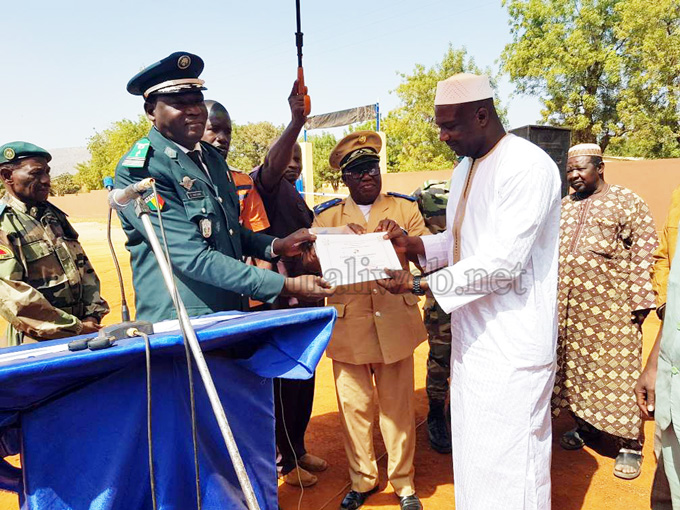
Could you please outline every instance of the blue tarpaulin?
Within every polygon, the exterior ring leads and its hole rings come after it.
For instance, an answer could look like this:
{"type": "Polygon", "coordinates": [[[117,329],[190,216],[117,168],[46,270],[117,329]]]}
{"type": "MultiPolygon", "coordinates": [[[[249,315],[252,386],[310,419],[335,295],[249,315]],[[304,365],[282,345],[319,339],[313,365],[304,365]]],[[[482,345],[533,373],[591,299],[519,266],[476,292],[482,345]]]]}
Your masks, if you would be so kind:
{"type": "MultiPolygon", "coordinates": [[[[19,490],[23,498],[22,508],[39,509],[135,510],[151,508],[146,429],[146,377],[143,339],[119,340],[114,347],[100,351],[54,352],[20,360],[0,361],[0,421],[3,445],[10,450],[15,437],[19,438],[22,457],[23,480],[10,470],[0,470],[0,485],[7,490],[19,490]]],[[[329,340],[336,314],[330,307],[253,313],[237,317],[227,312],[206,317],[196,331],[260,505],[264,509],[277,509],[272,377],[305,379],[312,375],[329,340]]],[[[152,335],[153,429],[158,509],[196,509],[196,499],[187,372],[183,342],[178,332],[152,335]]],[[[245,502],[200,377],[194,368],[203,509],[244,509],[245,502]]],[[[72,338],[2,350],[2,355],[62,347],[72,338]]]]}

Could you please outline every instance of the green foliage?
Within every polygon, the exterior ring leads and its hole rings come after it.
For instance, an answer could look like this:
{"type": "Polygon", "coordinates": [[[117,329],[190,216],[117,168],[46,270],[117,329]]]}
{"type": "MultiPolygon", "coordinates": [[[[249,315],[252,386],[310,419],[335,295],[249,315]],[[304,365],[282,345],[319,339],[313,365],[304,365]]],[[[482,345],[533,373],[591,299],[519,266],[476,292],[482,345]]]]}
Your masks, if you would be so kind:
{"type": "Polygon", "coordinates": [[[278,126],[266,121],[261,122],[250,123],[243,125],[233,125],[233,133],[228,158],[228,163],[231,168],[237,169],[242,171],[249,172],[255,167],[261,164],[272,142],[281,135],[284,129],[283,125],[278,126]]]}
{"type": "MultiPolygon", "coordinates": [[[[105,176],[113,176],[118,162],[132,147],[136,141],[147,135],[151,127],[150,121],[141,114],[137,121],[131,121],[126,119],[113,123],[109,128],[94,134],[89,140],[87,146],[91,156],[90,162],[80,163],[76,166],[77,172],[74,180],[80,187],[88,190],[99,189],[103,186],[102,181],[105,176]]],[[[283,126],[276,126],[268,122],[260,122],[243,125],[233,125],[233,138],[229,155],[229,163],[233,168],[248,171],[262,162],[270,145],[283,132],[283,126]]]]}
{"type": "MultiPolygon", "coordinates": [[[[429,68],[420,64],[416,65],[411,74],[401,73],[402,82],[395,91],[401,101],[401,105],[386,116],[381,124],[381,129],[385,131],[387,139],[387,163],[389,172],[397,172],[447,169],[454,166],[456,156],[447,145],[439,141],[439,131],[434,122],[434,100],[437,82],[447,78],[454,74],[464,72],[488,74],[495,87],[495,77],[489,69],[480,69],[465,48],[455,49],[450,45],[441,62],[429,68]]],[[[496,101],[496,105],[501,119],[505,120],[506,112],[496,101]]]]}
{"type": "Polygon", "coordinates": [[[680,0],[518,0],[504,0],[503,4],[508,8],[513,41],[505,47],[501,61],[520,93],[540,96],[544,106],[542,113],[543,122],[572,128],[572,142],[595,142],[605,149],[612,143],[612,152],[629,155],[654,157],[679,154],[678,76],[680,72],[680,0]]]}
{"type": "Polygon", "coordinates": [[[626,83],[616,107],[625,130],[611,141],[611,152],[615,154],[649,157],[674,158],[680,157],[680,26],[680,0],[628,0],[617,5],[621,22],[616,28],[618,39],[627,42],[624,55],[626,64],[626,83]]]}
{"type": "Polygon", "coordinates": [[[50,192],[52,195],[61,196],[76,193],[80,190],[80,185],[76,181],[75,177],[72,174],[66,173],[51,179],[51,187],[50,192]]]}
{"type": "Polygon", "coordinates": [[[341,177],[341,173],[331,168],[329,162],[330,153],[337,143],[335,136],[329,133],[324,132],[319,135],[308,136],[308,142],[312,142],[313,152],[313,157],[314,179],[315,189],[319,189],[325,184],[330,184],[336,193],[342,181],[341,177]]]}
{"type": "Polygon", "coordinates": [[[77,172],[74,181],[80,186],[88,190],[102,189],[103,185],[102,181],[105,176],[113,176],[118,162],[132,147],[135,142],[148,134],[151,127],[150,121],[144,116],[140,115],[137,121],[133,121],[125,119],[114,123],[109,128],[95,134],[89,139],[87,147],[91,155],[90,161],[86,163],[80,163],[76,166],[77,172]]]}
{"type": "Polygon", "coordinates": [[[5,190],[4,185],[1,181],[0,183],[0,197],[1,199],[4,195],[6,191],[5,190]]]}
{"type": "MultiPolygon", "coordinates": [[[[347,130],[345,131],[344,136],[351,133],[358,131],[375,131],[376,124],[374,120],[369,120],[362,123],[349,125],[347,130]]],[[[381,130],[384,128],[381,124],[381,130]]],[[[382,119],[382,114],[381,117],[382,119]]]]}

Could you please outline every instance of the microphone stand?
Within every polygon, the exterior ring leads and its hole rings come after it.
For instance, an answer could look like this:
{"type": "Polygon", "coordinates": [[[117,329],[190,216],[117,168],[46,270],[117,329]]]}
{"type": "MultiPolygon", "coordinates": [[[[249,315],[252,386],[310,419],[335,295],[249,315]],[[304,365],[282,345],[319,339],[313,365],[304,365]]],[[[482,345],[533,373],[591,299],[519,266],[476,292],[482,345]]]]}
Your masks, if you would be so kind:
{"type": "Polygon", "coordinates": [[[107,240],[114,264],[118,279],[121,296],[121,319],[123,323],[130,322],[130,315],[125,293],[122,275],[120,267],[111,238],[112,209],[109,207],[108,211],[107,232],[107,240]]]}
{"type": "MultiPolygon", "coordinates": [[[[123,280],[119,263],[112,241],[111,236],[112,209],[109,205],[108,211],[107,230],[107,241],[114,264],[117,275],[121,297],[121,320],[125,323],[130,321],[130,315],[125,293],[123,280]]],[[[114,182],[111,177],[106,177],[103,182],[106,189],[110,192],[113,190],[114,182]]]]}
{"type": "Polygon", "coordinates": [[[150,219],[151,211],[141,198],[137,198],[134,202],[135,212],[141,220],[160,269],[167,288],[176,303],[178,319],[182,331],[194,357],[198,371],[204,384],[211,406],[243,492],[249,510],[261,510],[254,492],[225,413],[207,364],[184,304],[176,288],[171,266],[165,255],[150,219]]]}

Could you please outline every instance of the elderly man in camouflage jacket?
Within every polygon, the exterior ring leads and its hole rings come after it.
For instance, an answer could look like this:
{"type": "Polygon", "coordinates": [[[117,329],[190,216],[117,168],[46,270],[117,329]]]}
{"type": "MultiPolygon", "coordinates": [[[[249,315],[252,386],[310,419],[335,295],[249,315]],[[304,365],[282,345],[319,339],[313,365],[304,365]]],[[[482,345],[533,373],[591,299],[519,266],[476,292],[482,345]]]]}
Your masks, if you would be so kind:
{"type": "MultiPolygon", "coordinates": [[[[429,353],[427,364],[426,388],[429,404],[429,411],[427,420],[429,441],[432,448],[439,453],[451,453],[451,438],[448,426],[450,419],[445,411],[449,388],[451,345],[451,321],[450,314],[446,314],[432,296],[427,296],[423,308],[425,325],[428,333],[429,353]]],[[[446,211],[449,189],[449,181],[436,181],[428,180],[412,194],[417,198],[418,205],[427,227],[433,235],[446,230],[446,211]]]]}
{"type": "Polygon", "coordinates": [[[50,188],[50,154],[43,149],[27,142],[13,142],[0,147],[0,176],[7,192],[0,202],[0,315],[8,322],[7,345],[18,345],[27,341],[46,340],[96,332],[101,328],[101,318],[109,312],[108,304],[100,297],[100,282],[78,240],[78,235],[66,218],[65,214],[47,201],[50,188]]]}

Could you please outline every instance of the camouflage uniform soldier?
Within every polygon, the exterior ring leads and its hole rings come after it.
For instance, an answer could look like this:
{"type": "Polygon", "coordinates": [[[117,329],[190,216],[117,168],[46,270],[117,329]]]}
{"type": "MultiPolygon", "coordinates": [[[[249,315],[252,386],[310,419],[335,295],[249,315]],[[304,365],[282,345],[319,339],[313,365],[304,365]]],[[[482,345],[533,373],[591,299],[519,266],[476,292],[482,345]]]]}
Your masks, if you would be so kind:
{"type": "Polygon", "coordinates": [[[33,340],[46,340],[94,332],[101,328],[100,319],[109,312],[109,307],[100,295],[100,282],[77,239],[78,235],[66,218],[65,214],[47,201],[50,185],[49,166],[50,154],[35,145],[24,142],[14,142],[0,147],[0,175],[7,192],[0,202],[0,315],[9,322],[7,341],[10,346],[33,340]]]}
{"type": "MultiPolygon", "coordinates": [[[[445,408],[449,387],[451,344],[451,329],[450,316],[442,310],[433,297],[428,296],[423,307],[424,317],[424,322],[428,332],[428,341],[430,349],[427,364],[427,372],[426,387],[429,403],[428,426],[428,433],[431,446],[435,451],[442,453],[451,453],[451,440],[445,408]]],[[[426,181],[423,186],[413,193],[416,198],[427,227],[434,234],[440,233],[446,229],[446,208],[448,199],[449,181],[426,181]]]]}

